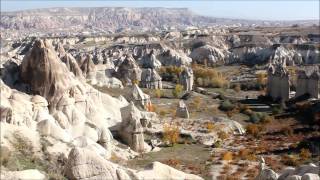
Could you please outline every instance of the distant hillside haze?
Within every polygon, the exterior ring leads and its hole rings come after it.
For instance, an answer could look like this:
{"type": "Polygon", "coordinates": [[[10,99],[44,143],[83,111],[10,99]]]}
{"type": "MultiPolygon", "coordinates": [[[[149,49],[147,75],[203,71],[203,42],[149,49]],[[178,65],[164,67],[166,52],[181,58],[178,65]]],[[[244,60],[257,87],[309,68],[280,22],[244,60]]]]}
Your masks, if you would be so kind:
{"type": "Polygon", "coordinates": [[[305,24],[310,25],[319,22],[315,21],[300,21],[296,22],[290,21],[279,22],[275,21],[266,21],[250,20],[232,19],[208,17],[198,15],[186,8],[135,8],[113,7],[95,7],[93,8],[52,8],[28,10],[9,12],[2,12],[0,27],[1,29],[24,30],[35,30],[44,31],[50,29],[54,29],[63,28],[61,29],[78,28],[88,29],[95,28],[100,28],[107,31],[114,31],[126,28],[146,28],[148,29],[173,27],[178,28],[184,28],[188,26],[197,26],[230,25],[238,24],[242,26],[259,25],[264,25],[269,26],[276,25],[301,24],[305,24]]]}

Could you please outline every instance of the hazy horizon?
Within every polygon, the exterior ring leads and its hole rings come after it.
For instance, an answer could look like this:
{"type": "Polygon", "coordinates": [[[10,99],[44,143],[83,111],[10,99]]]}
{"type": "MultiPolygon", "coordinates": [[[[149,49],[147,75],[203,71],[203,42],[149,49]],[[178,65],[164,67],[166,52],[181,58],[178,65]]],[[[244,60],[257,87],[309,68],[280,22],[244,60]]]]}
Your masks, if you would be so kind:
{"type": "Polygon", "coordinates": [[[139,8],[155,7],[172,8],[186,8],[199,15],[221,18],[230,18],[254,20],[290,21],[299,20],[319,20],[319,1],[288,1],[290,0],[282,1],[195,1],[122,1],[22,1],[15,1],[11,0],[9,1],[1,1],[1,12],[8,12],[33,9],[65,7],[65,8],[78,7],[116,7],[139,8]]]}

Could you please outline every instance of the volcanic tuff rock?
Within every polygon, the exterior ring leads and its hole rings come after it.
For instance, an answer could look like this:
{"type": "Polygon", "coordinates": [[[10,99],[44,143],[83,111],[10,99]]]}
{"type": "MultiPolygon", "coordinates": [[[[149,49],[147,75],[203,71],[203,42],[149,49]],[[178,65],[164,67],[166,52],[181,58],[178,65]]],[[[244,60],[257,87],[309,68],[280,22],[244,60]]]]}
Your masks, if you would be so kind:
{"type": "Polygon", "coordinates": [[[117,69],[117,71],[115,74],[121,81],[129,85],[140,81],[141,79],[141,72],[142,72],[140,68],[137,64],[135,60],[132,56],[133,55],[128,54],[124,60],[121,63],[117,69]]]}
{"type": "Polygon", "coordinates": [[[161,76],[157,73],[157,71],[153,69],[144,69],[142,70],[140,86],[145,88],[156,89],[162,89],[162,80],[161,76]]]}
{"type": "Polygon", "coordinates": [[[210,66],[211,66],[218,63],[223,64],[225,61],[225,56],[223,52],[217,48],[213,47],[209,45],[205,45],[195,49],[191,52],[190,56],[194,62],[196,62],[200,64],[204,64],[210,66]]]}
{"type": "Polygon", "coordinates": [[[125,142],[135,151],[140,152],[144,152],[147,150],[147,146],[148,146],[144,141],[143,128],[140,121],[141,120],[141,116],[140,112],[135,106],[133,102],[132,102],[126,107],[121,108],[122,123],[121,121],[119,132],[124,142],[125,142]]]}
{"type": "Polygon", "coordinates": [[[65,170],[67,177],[71,179],[95,179],[126,180],[135,179],[140,180],[149,179],[151,178],[157,180],[167,179],[188,180],[201,180],[202,178],[198,176],[192,174],[188,174],[161,163],[159,162],[154,162],[148,166],[143,170],[137,171],[130,169],[125,168],[111,162],[105,159],[94,152],[86,149],[80,148],[75,148],[70,151],[67,163],[65,170]]]}
{"type": "Polygon", "coordinates": [[[256,180],[318,180],[320,179],[319,174],[319,165],[313,164],[311,163],[306,165],[302,165],[295,168],[291,167],[288,167],[282,171],[283,172],[279,175],[276,173],[271,169],[267,168],[264,160],[261,156],[260,164],[260,168],[258,176],[257,175],[256,180]]]}
{"type": "Polygon", "coordinates": [[[176,116],[178,117],[185,118],[189,118],[189,112],[187,107],[183,100],[180,100],[176,111],[176,116]]]}

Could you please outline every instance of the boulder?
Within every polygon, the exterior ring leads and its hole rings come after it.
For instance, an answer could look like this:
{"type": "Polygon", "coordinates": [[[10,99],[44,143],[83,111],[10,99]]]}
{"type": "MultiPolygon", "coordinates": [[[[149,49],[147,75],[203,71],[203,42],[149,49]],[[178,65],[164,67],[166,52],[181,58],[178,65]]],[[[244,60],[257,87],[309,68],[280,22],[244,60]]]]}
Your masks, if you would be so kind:
{"type": "Polygon", "coordinates": [[[143,69],[141,76],[141,79],[140,86],[145,88],[156,89],[162,89],[162,79],[160,75],[153,69],[143,69]]]}
{"type": "Polygon", "coordinates": [[[180,100],[178,104],[178,106],[176,112],[176,116],[182,118],[189,118],[189,112],[187,107],[183,100],[180,100]]]}
{"type": "Polygon", "coordinates": [[[119,133],[124,142],[125,142],[135,151],[140,152],[144,152],[147,147],[145,147],[144,137],[143,133],[143,129],[142,125],[140,121],[141,117],[140,111],[136,108],[132,101],[127,107],[125,107],[121,108],[121,111],[122,121],[120,125],[119,133]]]}
{"type": "Polygon", "coordinates": [[[142,56],[141,63],[142,67],[145,68],[149,68],[154,69],[159,68],[161,67],[161,63],[156,57],[153,50],[151,50],[151,52],[143,57],[142,56]]]}
{"type": "Polygon", "coordinates": [[[89,150],[85,148],[73,148],[70,152],[68,158],[67,163],[65,167],[65,174],[67,178],[72,179],[82,180],[87,179],[98,179],[119,180],[130,180],[131,178],[127,173],[118,166],[105,159],[101,156],[96,153],[96,152],[89,150]]]}
{"type": "Polygon", "coordinates": [[[131,85],[141,80],[141,74],[142,72],[140,68],[135,61],[135,59],[129,54],[130,55],[126,55],[125,59],[123,60],[117,69],[117,72],[115,73],[116,77],[122,81],[124,83],[128,85],[131,85]]]}
{"type": "Polygon", "coordinates": [[[168,179],[181,180],[202,180],[202,178],[196,175],[184,173],[184,172],[177,170],[167,165],[163,164],[159,162],[153,162],[144,169],[145,170],[139,171],[138,170],[137,175],[147,179],[151,177],[154,177],[151,179],[158,180],[168,179]]]}
{"type": "Polygon", "coordinates": [[[180,84],[182,84],[183,85],[185,90],[187,91],[191,91],[193,89],[194,77],[193,72],[191,68],[187,68],[187,67],[181,72],[180,79],[180,84]]]}

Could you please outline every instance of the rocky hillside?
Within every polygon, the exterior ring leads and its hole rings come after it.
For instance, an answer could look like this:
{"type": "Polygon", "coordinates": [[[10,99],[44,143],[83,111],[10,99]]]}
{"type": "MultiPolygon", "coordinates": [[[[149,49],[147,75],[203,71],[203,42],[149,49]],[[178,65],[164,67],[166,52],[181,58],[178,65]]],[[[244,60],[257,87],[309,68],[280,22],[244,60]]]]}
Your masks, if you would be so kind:
{"type": "Polygon", "coordinates": [[[253,25],[285,25],[298,23],[299,24],[309,24],[318,23],[315,21],[294,22],[258,21],[234,19],[230,19],[207,17],[198,15],[185,8],[133,8],[111,7],[97,7],[95,8],[60,8],[40,9],[10,12],[2,12],[0,27],[4,29],[24,30],[25,29],[46,30],[51,29],[80,27],[86,30],[95,28],[100,31],[101,29],[109,31],[120,30],[126,28],[146,28],[148,29],[174,27],[196,26],[215,25],[253,25]]]}

